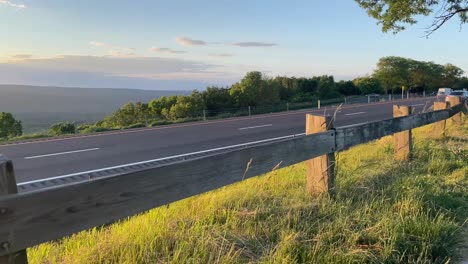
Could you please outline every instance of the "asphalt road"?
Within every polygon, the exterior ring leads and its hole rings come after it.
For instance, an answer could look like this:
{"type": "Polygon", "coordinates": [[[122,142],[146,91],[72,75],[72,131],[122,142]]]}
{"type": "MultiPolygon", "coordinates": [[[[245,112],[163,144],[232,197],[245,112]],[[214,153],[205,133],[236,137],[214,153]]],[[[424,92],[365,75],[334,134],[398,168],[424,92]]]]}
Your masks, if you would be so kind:
{"type": "MultiPolygon", "coordinates": [[[[99,169],[176,155],[256,141],[278,137],[304,133],[305,129],[305,113],[333,115],[335,108],[323,108],[303,111],[295,111],[248,117],[237,118],[175,125],[136,130],[129,130],[93,135],[43,140],[31,142],[21,142],[14,144],[0,145],[0,152],[14,161],[17,183],[59,176],[99,169]]],[[[344,105],[337,114],[335,126],[342,126],[392,118],[392,105],[397,103],[403,105],[410,105],[414,107],[416,113],[432,105],[433,98],[420,98],[400,101],[357,105],[344,105]]]]}

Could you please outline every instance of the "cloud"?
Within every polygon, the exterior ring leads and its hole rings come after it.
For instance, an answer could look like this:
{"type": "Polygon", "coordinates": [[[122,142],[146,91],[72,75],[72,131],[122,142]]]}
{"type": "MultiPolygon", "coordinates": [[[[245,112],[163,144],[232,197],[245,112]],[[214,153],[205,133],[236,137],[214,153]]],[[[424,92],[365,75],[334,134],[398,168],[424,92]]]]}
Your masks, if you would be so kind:
{"type": "Polygon", "coordinates": [[[185,76],[190,72],[193,76],[198,74],[201,76],[215,69],[221,68],[223,66],[194,61],[172,58],[150,57],[130,57],[125,54],[112,54],[115,56],[83,56],[65,55],[46,58],[27,58],[20,61],[11,61],[4,63],[0,63],[0,65],[14,65],[31,70],[43,70],[59,72],[83,72],[103,74],[109,76],[145,77],[154,78],[150,76],[156,76],[163,79],[165,75],[171,79],[176,79],[178,75],[185,76]]]}
{"type": "Polygon", "coordinates": [[[239,73],[230,71],[223,66],[196,61],[173,58],[147,57],[86,56],[62,55],[48,58],[27,58],[20,61],[14,60],[0,64],[0,79],[2,83],[56,86],[95,87],[118,88],[165,89],[203,89],[208,85],[226,85],[232,83],[240,78],[239,73]]]}
{"type": "Polygon", "coordinates": [[[213,57],[231,57],[234,55],[227,53],[211,53],[209,54],[208,55],[208,56],[213,57]]]}
{"type": "Polygon", "coordinates": [[[276,46],[278,45],[274,43],[258,42],[236,42],[238,43],[233,43],[234,46],[243,47],[271,47],[276,46]]]}
{"type": "Polygon", "coordinates": [[[110,50],[109,52],[109,56],[114,57],[132,57],[136,56],[136,53],[131,51],[124,51],[114,50],[110,50]]]}
{"type": "Polygon", "coordinates": [[[3,4],[8,6],[17,8],[21,9],[25,9],[27,6],[23,4],[19,4],[11,2],[12,1],[4,0],[0,0],[0,4],[3,4]]]}
{"type": "Polygon", "coordinates": [[[94,41],[90,41],[89,44],[96,47],[101,48],[107,48],[108,50],[108,56],[117,57],[131,57],[136,56],[135,49],[133,48],[123,47],[111,45],[103,42],[94,41]]]}
{"type": "Polygon", "coordinates": [[[9,55],[10,58],[15,59],[20,59],[18,60],[24,59],[28,59],[32,58],[32,55],[30,54],[12,54],[14,55],[9,55]]]}
{"type": "Polygon", "coordinates": [[[173,50],[169,48],[165,48],[151,47],[149,50],[153,52],[167,53],[178,54],[182,54],[187,52],[185,51],[177,50],[173,50]]]}
{"type": "Polygon", "coordinates": [[[204,41],[200,40],[196,40],[184,37],[179,37],[175,40],[180,44],[186,46],[201,46],[206,45],[208,44],[204,41]]]}
{"type": "Polygon", "coordinates": [[[107,46],[105,43],[101,42],[100,42],[93,41],[89,42],[89,44],[97,47],[102,47],[107,46]]]}
{"type": "Polygon", "coordinates": [[[0,77],[3,83],[22,85],[47,86],[58,87],[71,87],[94,88],[129,88],[155,90],[183,90],[204,89],[206,86],[214,84],[224,86],[232,82],[219,81],[212,79],[202,80],[178,79],[159,79],[132,77],[103,75],[99,73],[81,72],[59,72],[51,70],[42,70],[30,69],[14,65],[4,65],[0,64],[0,77]]]}

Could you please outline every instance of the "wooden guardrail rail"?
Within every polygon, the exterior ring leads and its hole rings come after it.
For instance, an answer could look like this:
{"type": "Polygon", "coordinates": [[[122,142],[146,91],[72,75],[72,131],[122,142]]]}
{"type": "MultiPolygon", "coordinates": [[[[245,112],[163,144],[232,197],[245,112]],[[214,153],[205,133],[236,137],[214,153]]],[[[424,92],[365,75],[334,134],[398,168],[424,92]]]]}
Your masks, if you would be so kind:
{"type": "MultiPolygon", "coordinates": [[[[25,259],[18,258],[18,262],[11,262],[12,256],[21,256],[21,250],[49,241],[61,238],[83,230],[111,223],[156,207],[218,188],[283,167],[339,151],[389,135],[448,119],[462,111],[466,112],[466,104],[458,104],[448,109],[390,119],[381,121],[335,128],[301,137],[270,143],[224,153],[147,169],[115,177],[98,178],[94,180],[25,193],[0,192],[0,256],[9,256],[10,262],[4,263],[26,263],[25,259]]],[[[0,170],[0,187],[7,184],[5,173],[0,170]]],[[[6,164],[11,161],[0,159],[0,168],[6,164]]],[[[334,185],[327,182],[327,186],[334,185]]]]}

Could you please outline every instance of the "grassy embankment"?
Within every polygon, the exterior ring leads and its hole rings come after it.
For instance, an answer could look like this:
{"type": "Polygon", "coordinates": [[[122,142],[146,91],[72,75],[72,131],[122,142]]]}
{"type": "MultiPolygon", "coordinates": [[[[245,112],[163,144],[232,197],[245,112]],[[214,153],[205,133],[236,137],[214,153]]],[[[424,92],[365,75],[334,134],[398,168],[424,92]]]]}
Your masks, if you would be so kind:
{"type": "Polygon", "coordinates": [[[303,163],[285,168],[214,191],[158,208],[105,228],[83,232],[57,242],[44,244],[27,251],[30,263],[272,263],[441,263],[455,261],[468,241],[463,241],[463,232],[467,232],[468,206],[468,127],[466,117],[464,127],[451,128],[447,140],[431,140],[427,138],[431,127],[414,130],[415,142],[414,160],[408,163],[395,163],[392,158],[393,148],[391,138],[386,138],[339,153],[337,159],[336,196],[332,198],[327,196],[311,199],[305,192],[305,167],[303,163]]]}

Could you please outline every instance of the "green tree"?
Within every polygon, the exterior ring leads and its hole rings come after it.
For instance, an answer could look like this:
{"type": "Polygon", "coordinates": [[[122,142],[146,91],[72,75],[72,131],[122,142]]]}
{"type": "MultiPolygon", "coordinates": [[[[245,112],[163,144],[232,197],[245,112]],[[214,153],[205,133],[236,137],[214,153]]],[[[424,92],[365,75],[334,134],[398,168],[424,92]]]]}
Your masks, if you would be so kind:
{"type": "Polygon", "coordinates": [[[248,72],[244,78],[240,82],[233,85],[230,90],[230,94],[233,99],[237,105],[243,107],[248,106],[252,106],[256,105],[261,84],[262,80],[262,74],[257,71],[252,72],[248,72]]]}
{"type": "Polygon", "coordinates": [[[460,79],[453,87],[455,89],[468,89],[468,78],[466,77],[464,77],[460,79]]]}
{"type": "Polygon", "coordinates": [[[421,16],[433,16],[433,23],[427,27],[426,34],[429,35],[437,30],[449,20],[458,15],[461,24],[468,22],[468,18],[467,14],[468,10],[468,0],[446,0],[442,1],[436,0],[355,0],[359,5],[367,11],[368,15],[376,19],[382,26],[382,31],[396,33],[405,29],[405,24],[412,25],[417,23],[416,17],[421,16]]]}
{"type": "Polygon", "coordinates": [[[272,79],[265,78],[261,73],[257,71],[248,72],[244,78],[239,82],[230,87],[230,94],[236,105],[242,107],[249,106],[253,106],[265,104],[271,104],[278,103],[280,99],[280,85],[272,79]]]}
{"type": "Polygon", "coordinates": [[[193,91],[190,96],[178,96],[176,103],[170,108],[169,115],[170,118],[175,119],[194,117],[198,117],[202,115],[202,112],[205,108],[205,106],[202,95],[197,91],[193,91]]]}
{"type": "Polygon", "coordinates": [[[320,99],[326,99],[336,97],[340,96],[337,93],[334,78],[333,76],[324,75],[319,77],[318,78],[318,95],[320,99]]]}
{"type": "Polygon", "coordinates": [[[451,87],[457,83],[462,77],[464,71],[458,67],[452,64],[441,65],[433,62],[429,62],[419,61],[407,58],[390,56],[379,59],[376,70],[374,71],[373,76],[379,80],[383,86],[386,92],[391,91],[399,91],[402,86],[405,86],[411,89],[419,88],[420,89],[434,90],[440,86],[451,87]]]}
{"type": "Polygon", "coordinates": [[[280,100],[285,101],[289,101],[293,94],[293,92],[290,88],[289,90],[289,78],[287,77],[282,76],[278,76],[274,78],[279,85],[280,87],[279,95],[280,93],[280,100]]]}
{"type": "Polygon", "coordinates": [[[424,90],[431,88],[433,89],[439,84],[442,77],[443,70],[443,66],[432,62],[423,62],[419,61],[411,60],[410,67],[410,80],[411,87],[418,87],[424,90]]]}
{"type": "Polygon", "coordinates": [[[410,60],[402,57],[388,56],[390,57],[384,57],[379,59],[376,70],[374,72],[373,77],[379,80],[379,81],[383,87],[386,94],[390,91],[398,90],[401,86],[405,85],[406,86],[410,85],[410,60]]]}
{"type": "Polygon", "coordinates": [[[352,81],[338,81],[340,82],[336,83],[337,89],[340,94],[347,96],[351,95],[355,95],[360,94],[360,91],[352,81]]]}
{"type": "Polygon", "coordinates": [[[293,77],[279,76],[274,78],[275,82],[278,86],[281,101],[299,102],[310,101],[315,93],[317,93],[318,85],[318,78],[299,78],[293,77]]]}
{"type": "Polygon", "coordinates": [[[382,86],[380,82],[377,78],[369,77],[361,77],[353,80],[353,83],[358,87],[362,94],[366,94],[364,95],[375,93],[380,94],[384,92],[382,86]]]}
{"type": "Polygon", "coordinates": [[[263,76],[258,96],[258,104],[261,105],[272,105],[280,103],[280,93],[281,87],[279,83],[272,78],[270,78],[263,76]]]}
{"type": "Polygon", "coordinates": [[[121,127],[130,125],[136,123],[135,120],[135,105],[131,102],[129,102],[116,111],[113,115],[112,122],[114,126],[119,126],[121,127]]]}
{"type": "Polygon", "coordinates": [[[207,87],[207,88],[202,94],[203,100],[206,106],[207,110],[214,111],[230,108],[234,107],[234,103],[227,88],[220,88],[212,86],[211,87],[207,87]]]}
{"type": "Polygon", "coordinates": [[[57,136],[59,135],[70,134],[74,134],[76,133],[76,129],[75,124],[67,122],[63,122],[61,123],[56,123],[51,126],[50,129],[53,135],[57,136]]]}
{"type": "Polygon", "coordinates": [[[177,96],[172,96],[168,97],[164,96],[162,98],[156,99],[151,100],[148,105],[150,113],[159,117],[165,117],[168,112],[172,106],[176,103],[177,99],[177,96]]]}
{"type": "Polygon", "coordinates": [[[110,126],[115,127],[124,127],[132,125],[141,123],[142,124],[146,124],[148,120],[147,120],[149,113],[149,109],[148,105],[140,102],[135,103],[129,102],[113,113],[112,115],[105,118],[105,123],[110,126]]]}
{"type": "Polygon", "coordinates": [[[138,123],[145,124],[147,127],[149,120],[151,114],[150,113],[149,105],[145,103],[139,102],[138,101],[135,105],[135,110],[134,108],[136,121],[135,123],[138,123]]]}
{"type": "Polygon", "coordinates": [[[443,66],[442,78],[443,82],[443,86],[447,87],[451,87],[457,83],[458,81],[462,79],[462,75],[464,74],[464,71],[460,68],[450,63],[443,66]]]}
{"type": "Polygon", "coordinates": [[[18,120],[15,119],[11,113],[4,112],[0,112],[0,138],[14,137],[23,135],[22,134],[22,122],[18,120]]]}
{"type": "Polygon", "coordinates": [[[428,68],[428,74],[431,75],[427,77],[428,82],[427,85],[430,90],[435,90],[439,88],[440,82],[442,78],[443,71],[443,67],[442,65],[431,62],[428,62],[427,66],[428,68]]]}

